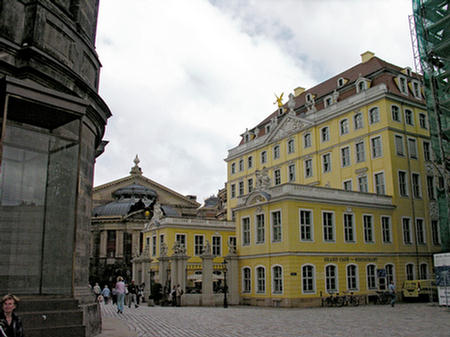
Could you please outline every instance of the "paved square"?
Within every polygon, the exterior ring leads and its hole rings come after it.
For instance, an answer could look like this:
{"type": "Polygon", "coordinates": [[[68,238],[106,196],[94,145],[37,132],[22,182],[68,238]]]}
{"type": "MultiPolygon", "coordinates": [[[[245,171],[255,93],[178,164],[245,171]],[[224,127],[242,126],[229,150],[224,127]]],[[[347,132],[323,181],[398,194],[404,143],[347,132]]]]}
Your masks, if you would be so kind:
{"type": "Polygon", "coordinates": [[[121,315],[117,314],[116,306],[111,305],[102,305],[102,314],[107,317],[113,317],[124,321],[132,331],[136,331],[139,337],[258,337],[341,336],[366,336],[370,337],[403,336],[450,337],[450,311],[444,307],[434,306],[424,303],[411,303],[409,304],[398,304],[393,308],[388,305],[373,305],[354,307],[296,309],[248,307],[244,306],[224,308],[218,307],[153,307],[141,306],[137,308],[125,308],[125,312],[121,315]]]}

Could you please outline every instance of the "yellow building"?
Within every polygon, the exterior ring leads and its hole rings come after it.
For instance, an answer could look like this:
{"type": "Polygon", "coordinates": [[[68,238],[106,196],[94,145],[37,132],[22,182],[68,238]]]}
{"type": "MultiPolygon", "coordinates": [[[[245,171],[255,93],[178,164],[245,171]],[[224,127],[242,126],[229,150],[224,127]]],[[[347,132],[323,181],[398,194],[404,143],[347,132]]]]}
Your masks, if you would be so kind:
{"type": "Polygon", "coordinates": [[[239,145],[230,150],[226,160],[228,169],[227,190],[227,217],[236,221],[237,250],[240,272],[240,294],[242,302],[263,305],[295,306],[320,301],[320,296],[332,292],[352,291],[360,295],[370,294],[379,289],[384,289],[392,279],[399,288],[405,279],[429,278],[432,272],[432,254],[440,250],[436,189],[441,188],[438,175],[432,165],[427,113],[420,78],[408,68],[403,69],[388,63],[367,52],[362,55],[362,62],[338,75],[308,90],[297,88],[287,102],[255,127],[246,130],[239,145]]]}

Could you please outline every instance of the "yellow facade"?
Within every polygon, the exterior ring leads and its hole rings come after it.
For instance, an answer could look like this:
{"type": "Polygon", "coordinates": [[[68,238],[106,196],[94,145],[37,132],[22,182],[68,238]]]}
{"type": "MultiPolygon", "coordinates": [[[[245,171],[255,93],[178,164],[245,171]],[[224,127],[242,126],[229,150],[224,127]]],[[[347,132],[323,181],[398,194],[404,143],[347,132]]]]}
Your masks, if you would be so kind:
{"type": "Polygon", "coordinates": [[[243,300],[254,304],[275,305],[274,299],[282,298],[280,305],[298,305],[328,292],[331,288],[326,286],[326,266],[336,265],[335,277],[328,277],[329,282],[336,282],[334,290],[339,292],[350,290],[362,295],[372,293],[392,279],[400,287],[404,279],[429,277],[432,273],[432,254],[440,250],[434,194],[438,178],[431,164],[428,119],[424,100],[407,89],[403,92],[397,81],[400,77],[410,83],[417,82],[417,78],[405,75],[396,67],[374,57],[356,66],[361,69],[358,78],[353,69],[341,74],[347,83],[340,88],[338,77],[334,88],[327,82],[290,99],[290,103],[244,135],[240,145],[230,150],[227,160],[228,180],[228,218],[236,220],[237,252],[240,258],[240,272],[241,294],[243,300]],[[300,236],[300,210],[311,210],[313,240],[303,242],[300,236]],[[301,275],[304,265],[312,266],[314,291],[302,291],[303,283],[310,279],[301,275]],[[281,239],[274,243],[272,214],[275,210],[281,214],[281,239]],[[333,214],[334,240],[328,241],[324,238],[326,223],[323,212],[333,214]],[[354,240],[345,240],[345,214],[352,214],[354,221],[354,240]],[[368,287],[367,282],[371,277],[368,265],[374,265],[375,270],[388,268],[388,278],[377,278],[368,287]],[[265,268],[265,292],[257,292],[257,266],[265,268]],[[265,238],[256,242],[258,214],[265,216],[265,238]],[[282,291],[273,291],[281,282],[273,279],[273,266],[281,266],[282,291]],[[365,241],[365,221],[371,222],[373,239],[365,241]],[[333,92],[340,91],[341,99],[329,98],[333,92]],[[331,91],[320,96],[313,91],[323,92],[325,87],[331,91]],[[250,231],[243,236],[243,227],[248,226],[250,231]],[[308,94],[313,94],[314,101],[308,103],[308,94]],[[250,236],[249,242],[245,241],[245,235],[250,236]],[[367,86],[359,85],[366,80],[367,86]]]}

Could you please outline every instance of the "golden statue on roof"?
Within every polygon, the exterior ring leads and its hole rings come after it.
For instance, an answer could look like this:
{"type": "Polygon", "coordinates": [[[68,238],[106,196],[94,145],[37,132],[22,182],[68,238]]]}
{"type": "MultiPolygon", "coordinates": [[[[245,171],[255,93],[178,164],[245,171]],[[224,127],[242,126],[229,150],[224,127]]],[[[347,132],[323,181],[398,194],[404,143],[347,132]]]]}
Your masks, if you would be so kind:
{"type": "Polygon", "coordinates": [[[278,103],[278,107],[282,107],[283,105],[283,101],[282,103],[284,93],[280,93],[282,94],[279,97],[275,94],[274,94],[276,98],[276,102],[272,103],[274,104],[278,103]]]}

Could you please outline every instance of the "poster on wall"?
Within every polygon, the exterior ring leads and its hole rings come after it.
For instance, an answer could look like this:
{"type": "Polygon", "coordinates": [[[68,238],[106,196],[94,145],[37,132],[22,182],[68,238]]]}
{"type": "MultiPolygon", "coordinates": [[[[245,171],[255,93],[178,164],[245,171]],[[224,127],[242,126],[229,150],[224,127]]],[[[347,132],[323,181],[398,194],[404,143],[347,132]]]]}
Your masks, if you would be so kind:
{"type": "Polygon", "coordinates": [[[448,306],[450,305],[450,253],[445,253],[441,254],[434,254],[434,261],[436,280],[436,284],[438,289],[439,305],[443,305],[448,306]]]}

